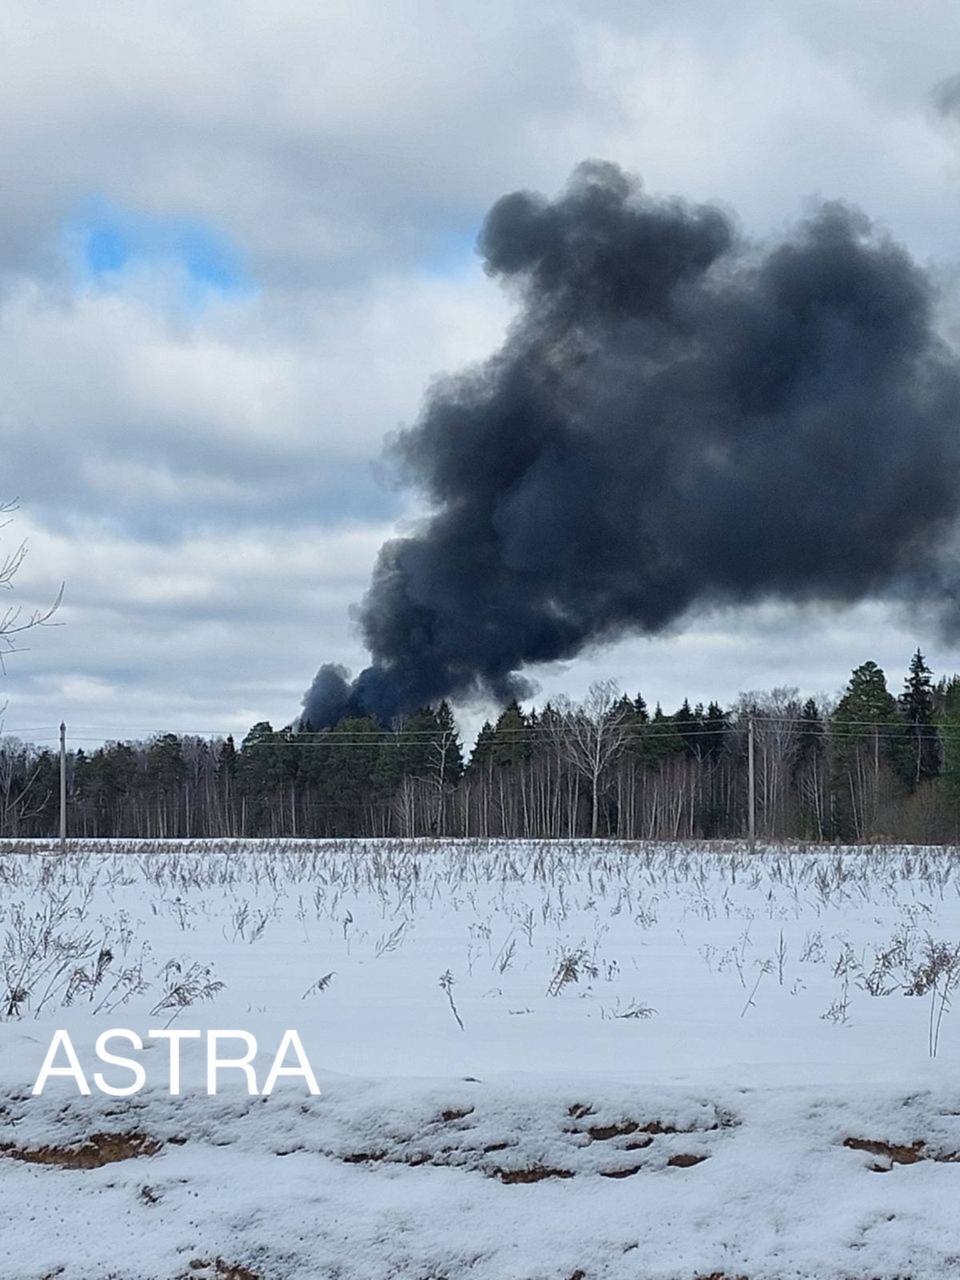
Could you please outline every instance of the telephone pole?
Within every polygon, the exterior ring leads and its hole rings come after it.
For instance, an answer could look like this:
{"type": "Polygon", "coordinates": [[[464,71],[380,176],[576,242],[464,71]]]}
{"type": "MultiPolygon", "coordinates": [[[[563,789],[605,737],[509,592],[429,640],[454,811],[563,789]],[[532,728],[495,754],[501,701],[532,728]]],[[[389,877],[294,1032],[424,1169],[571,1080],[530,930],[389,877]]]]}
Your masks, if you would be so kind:
{"type": "Polygon", "coordinates": [[[756,846],[755,776],[755,732],[753,715],[748,718],[748,836],[750,852],[754,854],[756,846]]]}
{"type": "Polygon", "coordinates": [[[66,727],[65,722],[61,722],[60,727],[60,810],[59,837],[60,853],[66,853],[67,817],[67,770],[66,747],[66,727]]]}

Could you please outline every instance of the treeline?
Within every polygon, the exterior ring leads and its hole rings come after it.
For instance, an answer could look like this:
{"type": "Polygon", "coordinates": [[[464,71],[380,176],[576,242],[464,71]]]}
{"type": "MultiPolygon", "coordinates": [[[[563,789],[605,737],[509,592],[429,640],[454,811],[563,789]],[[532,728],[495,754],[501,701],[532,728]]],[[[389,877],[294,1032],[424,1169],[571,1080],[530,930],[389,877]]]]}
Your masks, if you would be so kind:
{"type": "MultiPolygon", "coordinates": [[[[548,837],[592,835],[637,839],[739,837],[748,829],[748,749],[753,739],[756,829],[761,839],[950,842],[960,838],[960,675],[936,682],[918,650],[899,697],[889,691],[883,670],[870,661],[855,669],[842,696],[831,706],[786,690],[742,696],[733,707],[684,703],[672,715],[600,682],[579,705],[562,699],[528,712],[514,703],[481,729],[472,751],[466,754],[449,705],[426,708],[384,727],[371,718],[349,718],[322,732],[305,725],[275,730],[266,721],[253,726],[242,742],[163,733],[145,742],[117,742],[68,752],[68,834],[91,837],[417,836],[422,835],[548,837]]],[[[8,737],[0,741],[0,833],[7,837],[52,837],[59,822],[59,755],[8,737]]]]}

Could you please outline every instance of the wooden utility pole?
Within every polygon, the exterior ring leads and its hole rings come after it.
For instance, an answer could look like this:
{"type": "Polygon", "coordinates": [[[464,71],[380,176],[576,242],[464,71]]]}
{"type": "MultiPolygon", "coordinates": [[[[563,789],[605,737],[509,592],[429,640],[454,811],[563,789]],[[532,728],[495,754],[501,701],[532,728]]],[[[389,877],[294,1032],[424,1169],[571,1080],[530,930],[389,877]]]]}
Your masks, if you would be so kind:
{"type": "Polygon", "coordinates": [[[750,853],[755,852],[756,844],[755,774],[755,739],[754,720],[751,715],[748,720],[748,834],[750,853]]]}
{"type": "Polygon", "coordinates": [[[66,853],[67,817],[67,770],[66,747],[66,724],[61,721],[60,730],[60,814],[59,833],[60,853],[66,853]]]}

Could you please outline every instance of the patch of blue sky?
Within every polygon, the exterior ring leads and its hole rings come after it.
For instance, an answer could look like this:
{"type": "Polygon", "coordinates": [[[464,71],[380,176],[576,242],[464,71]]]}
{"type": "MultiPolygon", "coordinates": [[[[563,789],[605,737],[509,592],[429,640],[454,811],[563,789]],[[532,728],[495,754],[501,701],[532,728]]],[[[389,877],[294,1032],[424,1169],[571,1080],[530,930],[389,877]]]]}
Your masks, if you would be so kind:
{"type": "Polygon", "coordinates": [[[447,277],[458,277],[475,270],[479,262],[477,243],[479,228],[479,223],[467,229],[458,229],[440,233],[435,236],[429,250],[422,259],[423,267],[432,274],[447,277]]]}
{"type": "Polygon", "coordinates": [[[145,269],[167,274],[172,283],[180,282],[191,302],[200,303],[211,293],[226,295],[246,294],[253,290],[253,282],[229,236],[205,220],[193,216],[162,215],[123,207],[100,196],[85,200],[67,222],[66,237],[68,253],[81,278],[108,287],[121,287],[126,276],[145,269]]]}

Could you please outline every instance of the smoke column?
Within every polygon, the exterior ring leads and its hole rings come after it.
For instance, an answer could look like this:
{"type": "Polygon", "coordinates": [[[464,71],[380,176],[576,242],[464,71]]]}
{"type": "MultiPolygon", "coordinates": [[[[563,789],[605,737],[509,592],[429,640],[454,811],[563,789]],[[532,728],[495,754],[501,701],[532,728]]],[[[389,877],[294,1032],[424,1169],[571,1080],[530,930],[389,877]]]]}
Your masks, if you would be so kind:
{"type": "Polygon", "coordinates": [[[847,603],[879,594],[954,604],[941,554],[960,508],[960,381],[957,360],[934,332],[932,284],[904,250],[877,233],[861,213],[841,204],[826,204],[782,242],[759,250],[741,241],[728,215],[716,208],[653,198],[614,165],[590,161],[579,166],[559,199],[519,191],[499,199],[487,217],[478,242],[488,273],[515,290],[520,311],[501,350],[482,367],[448,377],[430,391],[418,422],[395,439],[389,450],[403,477],[425,497],[429,515],[415,534],[385,543],[357,614],[373,662],[350,684],[342,668],[323,666],[304,700],[304,721],[319,728],[349,713],[388,716],[440,698],[524,696],[523,666],[572,657],[587,643],[658,630],[697,607],[773,599],[847,603]]]}

